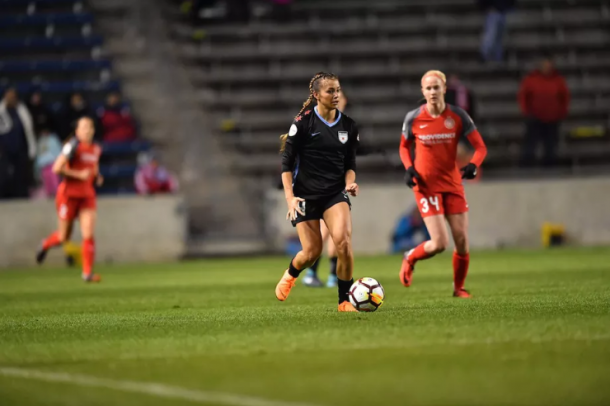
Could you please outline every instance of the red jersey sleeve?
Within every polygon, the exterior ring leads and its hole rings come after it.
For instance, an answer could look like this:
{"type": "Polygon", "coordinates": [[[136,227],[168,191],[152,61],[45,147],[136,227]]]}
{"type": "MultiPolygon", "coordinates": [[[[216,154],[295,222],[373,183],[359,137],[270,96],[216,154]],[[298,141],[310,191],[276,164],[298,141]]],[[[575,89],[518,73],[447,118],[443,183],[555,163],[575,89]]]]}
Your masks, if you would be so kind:
{"type": "Polygon", "coordinates": [[[476,128],[468,137],[468,139],[475,150],[474,154],[471,160],[477,167],[480,167],[484,160],[487,154],[487,149],[482,137],[476,128]]]}
{"type": "Polygon", "coordinates": [[[474,148],[475,152],[471,161],[473,163],[478,167],[482,164],[487,154],[487,148],[471,117],[461,108],[454,107],[455,113],[459,116],[461,123],[461,137],[466,137],[474,148]]]}

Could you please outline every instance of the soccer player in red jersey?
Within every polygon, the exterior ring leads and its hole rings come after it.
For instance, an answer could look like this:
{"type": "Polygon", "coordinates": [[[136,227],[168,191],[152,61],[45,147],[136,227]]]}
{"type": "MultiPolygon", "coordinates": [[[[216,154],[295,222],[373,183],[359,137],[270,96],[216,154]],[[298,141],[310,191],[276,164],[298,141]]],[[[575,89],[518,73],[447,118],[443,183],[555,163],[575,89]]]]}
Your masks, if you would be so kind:
{"type": "Polygon", "coordinates": [[[101,147],[93,142],[94,128],[93,120],[88,117],[83,117],[78,120],[74,136],[64,146],[61,153],[53,164],[53,172],[62,175],[63,179],[58,189],[56,197],[56,204],[59,223],[58,230],[52,233],[43,241],[36,258],[38,263],[42,263],[49,249],[62,244],[70,238],[74,220],[78,218],[80,224],[82,237],[82,277],[85,282],[101,282],[101,277],[93,272],[93,266],[95,249],[94,232],[96,217],[96,196],[94,184],[101,185],[103,179],[99,173],[99,160],[101,153],[101,147]]]}
{"type": "Polygon", "coordinates": [[[427,71],[422,78],[421,84],[426,103],[407,114],[403,125],[400,152],[401,159],[406,169],[405,183],[414,190],[416,201],[431,238],[405,254],[400,274],[400,279],[405,288],[411,285],[415,265],[417,261],[429,258],[445,250],[449,239],[445,223],[445,218],[450,227],[455,245],[453,256],[454,284],[454,297],[469,298],[471,295],[463,288],[469,267],[468,220],[468,207],[461,179],[474,179],[487,153],[487,149],[472,119],[461,108],[446,104],[444,98],[446,90],[446,77],[441,71],[427,71]],[[458,143],[461,137],[466,137],[475,149],[471,162],[460,169],[456,163],[458,143]],[[411,146],[415,144],[415,160],[411,156],[411,146]]]}

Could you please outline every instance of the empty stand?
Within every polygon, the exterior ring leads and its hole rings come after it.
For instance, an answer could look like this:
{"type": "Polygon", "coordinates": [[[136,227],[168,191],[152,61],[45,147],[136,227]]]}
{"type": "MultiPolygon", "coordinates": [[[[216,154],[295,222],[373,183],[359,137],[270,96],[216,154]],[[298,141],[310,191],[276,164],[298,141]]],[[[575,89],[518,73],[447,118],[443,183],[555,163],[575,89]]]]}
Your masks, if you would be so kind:
{"type": "MultiPolygon", "coordinates": [[[[174,21],[173,35],[185,62],[191,66],[191,80],[201,91],[201,105],[214,113],[219,133],[226,128],[228,120],[234,128],[223,136],[227,146],[249,156],[237,166],[242,173],[272,174],[277,171],[278,136],[286,130],[307,94],[307,84],[311,76],[320,69],[338,73],[349,100],[347,113],[360,122],[363,139],[391,153],[396,152],[402,121],[406,112],[415,107],[420,98],[419,79],[426,69],[441,69],[449,73],[457,73],[477,96],[477,124],[489,144],[488,174],[516,166],[524,128],[516,97],[521,78],[545,52],[551,53],[568,81],[572,95],[570,115],[562,127],[564,140],[560,148],[560,163],[569,167],[610,162],[610,144],[604,138],[592,146],[569,143],[568,135],[573,129],[583,126],[609,126],[610,98],[610,1],[524,0],[509,19],[506,63],[498,65],[480,63],[478,55],[483,16],[471,0],[381,1],[336,0],[332,1],[297,1],[289,23],[254,18],[247,24],[197,24],[182,18],[175,7],[167,8],[174,21]]],[[[367,156],[361,161],[371,172],[388,171],[387,160],[367,156]]]]}

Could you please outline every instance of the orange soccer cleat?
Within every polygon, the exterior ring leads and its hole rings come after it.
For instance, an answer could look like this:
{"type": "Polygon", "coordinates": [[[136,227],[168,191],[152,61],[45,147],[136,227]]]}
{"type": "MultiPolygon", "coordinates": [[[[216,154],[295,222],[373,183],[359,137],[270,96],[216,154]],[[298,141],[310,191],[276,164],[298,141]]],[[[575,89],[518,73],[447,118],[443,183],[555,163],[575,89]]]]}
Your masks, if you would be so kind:
{"type": "Polygon", "coordinates": [[[84,282],[89,283],[97,283],[101,282],[101,277],[100,275],[95,273],[92,273],[88,275],[84,274],[82,276],[84,282]]]}
{"type": "Polygon", "coordinates": [[[284,273],[281,279],[277,285],[275,291],[276,296],[279,301],[285,301],[288,297],[292,288],[293,288],[297,279],[288,273],[288,268],[284,273]]]}
{"type": "Polygon", "coordinates": [[[406,287],[410,287],[414,270],[414,264],[409,260],[409,256],[413,253],[414,250],[411,250],[404,256],[401,269],[399,275],[401,283],[406,287]]]}
{"type": "Polygon", "coordinates": [[[338,311],[341,312],[358,312],[358,310],[348,301],[344,301],[338,305],[338,311]]]}
{"type": "Polygon", "coordinates": [[[470,298],[472,297],[470,293],[466,290],[462,288],[462,289],[455,290],[453,294],[453,297],[462,298],[470,298]]]}

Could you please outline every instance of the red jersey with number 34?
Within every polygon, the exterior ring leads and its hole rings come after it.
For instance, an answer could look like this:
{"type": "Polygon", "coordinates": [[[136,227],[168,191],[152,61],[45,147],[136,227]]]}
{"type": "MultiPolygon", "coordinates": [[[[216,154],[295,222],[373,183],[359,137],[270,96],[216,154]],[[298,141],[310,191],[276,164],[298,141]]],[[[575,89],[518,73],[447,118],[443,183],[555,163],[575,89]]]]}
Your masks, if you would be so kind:
{"type": "Polygon", "coordinates": [[[415,142],[415,153],[414,166],[420,177],[417,181],[414,190],[428,193],[443,192],[459,192],[463,191],[461,175],[456,160],[458,143],[461,138],[475,135],[480,136],[472,120],[465,111],[458,107],[447,104],[445,109],[439,117],[432,117],[424,105],[408,113],[403,124],[402,135],[407,141],[415,142]]]}
{"type": "Polygon", "coordinates": [[[79,142],[77,138],[72,138],[69,142],[65,144],[62,150],[62,154],[68,159],[68,168],[74,170],[79,170],[89,169],[90,175],[88,179],[84,181],[69,177],[64,178],[57,193],[62,193],[65,197],[84,198],[95,197],[95,189],[94,184],[97,173],[99,160],[101,153],[101,147],[94,143],[87,144],[79,142]]]}

